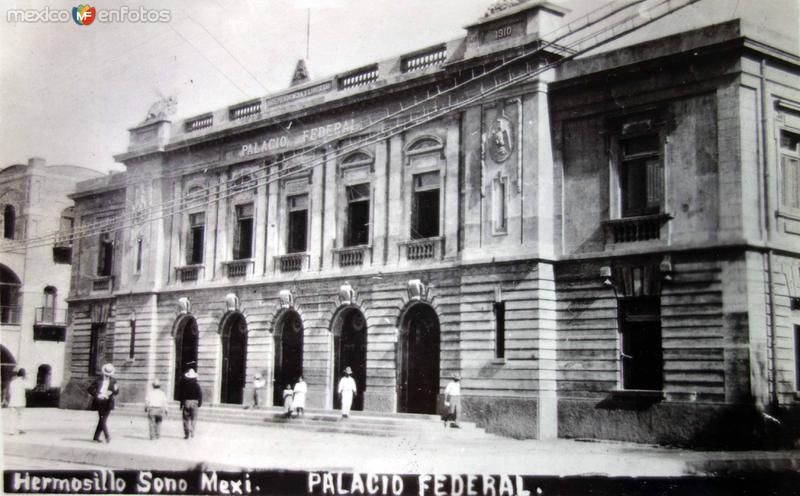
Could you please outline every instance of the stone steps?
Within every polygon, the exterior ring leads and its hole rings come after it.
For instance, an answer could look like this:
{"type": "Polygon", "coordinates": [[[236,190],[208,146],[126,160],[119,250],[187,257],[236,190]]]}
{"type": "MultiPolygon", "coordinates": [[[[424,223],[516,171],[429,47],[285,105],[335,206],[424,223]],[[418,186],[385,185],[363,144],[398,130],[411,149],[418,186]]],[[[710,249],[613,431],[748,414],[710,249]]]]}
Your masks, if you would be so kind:
{"type": "MultiPolygon", "coordinates": [[[[445,428],[439,416],[401,413],[367,412],[351,412],[350,418],[342,419],[339,411],[319,409],[307,409],[303,417],[286,419],[282,407],[267,407],[256,409],[233,405],[204,405],[200,411],[200,419],[206,421],[252,425],[263,425],[269,427],[310,430],[320,432],[333,432],[375,436],[389,436],[426,437],[444,435],[466,439],[482,438],[488,436],[483,429],[479,428],[472,422],[459,422],[461,429],[445,428]]],[[[146,416],[143,403],[121,403],[116,406],[119,413],[135,416],[146,416]]],[[[170,413],[173,418],[180,418],[178,402],[171,402],[170,413]]]]}

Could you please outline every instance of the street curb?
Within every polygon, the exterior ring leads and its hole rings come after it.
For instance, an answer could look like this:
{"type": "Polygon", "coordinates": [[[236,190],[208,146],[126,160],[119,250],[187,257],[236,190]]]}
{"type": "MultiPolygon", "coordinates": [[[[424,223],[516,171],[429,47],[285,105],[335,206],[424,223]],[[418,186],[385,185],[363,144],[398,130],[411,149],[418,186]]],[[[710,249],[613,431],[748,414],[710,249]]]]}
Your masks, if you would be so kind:
{"type": "Polygon", "coordinates": [[[18,456],[43,460],[79,463],[103,468],[137,470],[147,470],[167,466],[172,470],[184,470],[203,469],[225,471],[240,471],[248,469],[239,465],[198,461],[190,461],[186,459],[115,451],[108,444],[101,448],[82,447],[72,446],[57,446],[45,444],[10,441],[6,439],[3,444],[4,455],[18,456]]]}

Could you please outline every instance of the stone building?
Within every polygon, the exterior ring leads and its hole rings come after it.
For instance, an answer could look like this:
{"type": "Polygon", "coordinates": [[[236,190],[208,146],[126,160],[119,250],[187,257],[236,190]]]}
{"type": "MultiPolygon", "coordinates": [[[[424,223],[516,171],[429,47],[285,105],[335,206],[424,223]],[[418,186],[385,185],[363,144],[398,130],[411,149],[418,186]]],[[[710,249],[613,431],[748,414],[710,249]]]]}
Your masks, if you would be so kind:
{"type": "Polygon", "coordinates": [[[360,389],[356,409],[435,414],[448,375],[461,374],[464,416],[497,432],[520,437],[585,437],[700,445],[755,442],[764,433],[765,410],[784,423],[797,412],[800,273],[798,181],[800,106],[799,56],[756,41],[738,20],[556,64],[566,49],[536,43],[559,24],[565,10],[548,2],[508,2],[467,28],[466,37],[316,81],[300,78],[282,92],[174,122],[162,111],[130,130],[129,150],[117,156],[128,172],[82,183],[74,196],[79,224],[98,227],[73,260],[72,325],[68,373],[76,394],[64,404],[81,404],[81,389],[106,360],[116,363],[125,401],[141,401],[148,380],[159,376],[176,395],[178,378],[188,368],[196,368],[205,393],[212,403],[245,403],[255,372],[271,379],[276,403],[281,389],[302,373],[308,383],[310,407],[336,408],[335,384],[344,367],[351,366],[360,389]],[[454,110],[383,135],[379,125],[401,101],[405,107],[454,87],[444,100],[467,102],[454,110]],[[553,68],[470,101],[477,84],[547,67],[553,68]],[[104,221],[125,214],[124,230],[104,221]],[[161,207],[151,222],[141,222],[156,204],[161,207]]]}
{"type": "Polygon", "coordinates": [[[0,207],[2,211],[0,249],[0,323],[3,371],[2,376],[4,391],[8,374],[17,366],[27,369],[30,378],[44,392],[50,388],[60,388],[64,367],[65,341],[67,326],[67,299],[70,287],[71,242],[69,236],[28,244],[21,242],[61,230],[66,234],[71,228],[74,220],[73,203],[67,195],[73,191],[78,181],[100,176],[99,172],[77,166],[47,165],[43,159],[33,158],[26,164],[9,165],[0,171],[0,207]]]}

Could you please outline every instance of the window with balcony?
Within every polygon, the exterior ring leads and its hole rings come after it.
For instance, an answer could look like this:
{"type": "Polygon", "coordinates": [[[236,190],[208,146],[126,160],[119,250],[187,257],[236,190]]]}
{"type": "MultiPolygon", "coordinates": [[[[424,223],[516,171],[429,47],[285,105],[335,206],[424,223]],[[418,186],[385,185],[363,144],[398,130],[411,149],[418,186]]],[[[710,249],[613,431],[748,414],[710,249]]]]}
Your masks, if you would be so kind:
{"type": "Polygon", "coordinates": [[[5,205],[3,212],[3,230],[5,239],[15,239],[16,216],[16,212],[14,206],[10,205],[5,205]]]}
{"type": "Polygon", "coordinates": [[[621,217],[633,217],[657,214],[661,212],[664,185],[663,174],[663,167],[660,152],[660,141],[657,133],[621,140],[619,148],[620,156],[619,170],[621,198],[621,217]]]}
{"type": "Polygon", "coordinates": [[[305,194],[288,197],[288,231],[287,236],[288,242],[287,249],[287,253],[299,253],[307,251],[308,210],[308,195],[305,194]]]}
{"type": "Polygon", "coordinates": [[[44,290],[43,299],[43,320],[47,322],[53,322],[56,305],[56,300],[57,292],[56,288],[51,286],[47,286],[44,290]]]}
{"type": "Polygon", "coordinates": [[[253,250],[253,220],[254,208],[252,203],[245,205],[239,205],[235,207],[236,224],[234,229],[233,250],[233,260],[239,260],[252,258],[253,250]]]}
{"type": "MultiPolygon", "coordinates": [[[[204,244],[205,222],[205,213],[189,214],[189,227],[187,243],[187,251],[186,258],[187,264],[192,265],[202,264],[204,260],[204,244]]],[[[252,222],[252,213],[251,220],[252,222]]]]}
{"type": "Polygon", "coordinates": [[[103,277],[107,277],[112,275],[113,259],[114,252],[113,249],[113,241],[111,233],[104,233],[100,235],[100,240],[97,263],[97,275],[103,277]]]}
{"type": "Polygon", "coordinates": [[[427,173],[413,175],[413,186],[414,190],[413,194],[411,232],[411,239],[422,239],[440,236],[440,181],[438,172],[429,172],[427,173]]]}
{"type": "Polygon", "coordinates": [[[661,332],[660,299],[651,297],[638,297],[627,299],[620,299],[618,308],[619,318],[621,349],[622,385],[625,390],[648,390],[652,391],[663,390],[663,354],[661,332]]]}
{"type": "Polygon", "coordinates": [[[346,191],[347,197],[347,221],[344,246],[349,247],[369,244],[370,198],[370,184],[360,184],[347,187],[346,191]]]}
{"type": "Polygon", "coordinates": [[[790,210],[800,211],[800,134],[795,133],[785,130],[781,130],[780,135],[780,193],[781,197],[780,202],[781,207],[790,210]]]}

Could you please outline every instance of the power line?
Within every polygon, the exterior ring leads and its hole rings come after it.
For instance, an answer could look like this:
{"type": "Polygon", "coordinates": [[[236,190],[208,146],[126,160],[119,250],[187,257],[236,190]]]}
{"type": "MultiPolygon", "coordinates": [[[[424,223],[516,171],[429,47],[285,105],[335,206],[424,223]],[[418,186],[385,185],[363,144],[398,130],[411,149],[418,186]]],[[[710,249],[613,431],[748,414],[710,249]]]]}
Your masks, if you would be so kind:
{"type": "MultiPolygon", "coordinates": [[[[515,77],[509,71],[509,80],[500,83],[494,78],[495,85],[486,90],[481,83],[479,92],[475,95],[453,103],[452,97],[448,98],[448,105],[441,108],[438,103],[440,96],[495,72],[501,67],[507,66],[544,49],[541,45],[535,50],[504,62],[500,67],[485,71],[461,84],[455,83],[453,87],[443,91],[439,91],[433,96],[407,107],[401,106],[409,120],[346,145],[330,158],[341,157],[360,147],[383,140],[446,114],[527,79],[532,78],[570,58],[577,56],[641,27],[651,23],[681,8],[695,3],[700,0],[664,0],[650,9],[666,6],[666,10],[659,14],[646,17],[633,16],[620,20],[608,27],[601,28],[598,32],[587,35],[570,45],[576,48],[568,49],[566,57],[532,70],[528,69],[515,77]],[[417,116],[406,111],[434,99],[434,108],[417,116]],[[611,36],[604,40],[597,38],[605,32],[610,32],[611,36]],[[581,48],[581,44],[588,40],[593,40],[592,44],[581,48]],[[627,28],[615,32],[615,28],[629,24],[627,28]],[[675,2],[679,6],[671,6],[675,2]]],[[[82,226],[71,234],[72,239],[124,228],[173,215],[197,206],[187,202],[186,198],[177,198],[149,208],[153,216],[146,216],[146,211],[135,211],[121,217],[82,226]],[[173,211],[172,206],[181,202],[187,207],[173,211]]],[[[319,165],[317,158],[275,174],[269,172],[269,168],[284,164],[301,156],[306,155],[334,141],[346,139],[362,129],[331,139],[307,149],[288,153],[282,159],[255,172],[267,172],[265,184],[306,171],[319,165]]],[[[645,0],[640,0],[604,13],[605,6],[585,16],[587,20],[583,25],[556,38],[556,41],[570,34],[574,34],[609,17],[645,0]],[[599,16],[591,21],[593,15],[599,16]]],[[[48,244],[59,237],[58,232],[25,241],[32,247],[35,243],[48,244]]],[[[369,124],[368,128],[391,117],[401,117],[396,115],[388,115],[369,124]]],[[[237,177],[218,184],[220,189],[228,183],[232,184],[241,178],[237,177]]],[[[210,202],[220,201],[232,195],[220,195],[210,202]]],[[[256,177],[253,185],[246,189],[258,187],[260,178],[256,177]]],[[[552,41],[545,44],[544,48],[555,46],[552,41]]],[[[212,188],[204,188],[206,194],[212,188]]]]}

